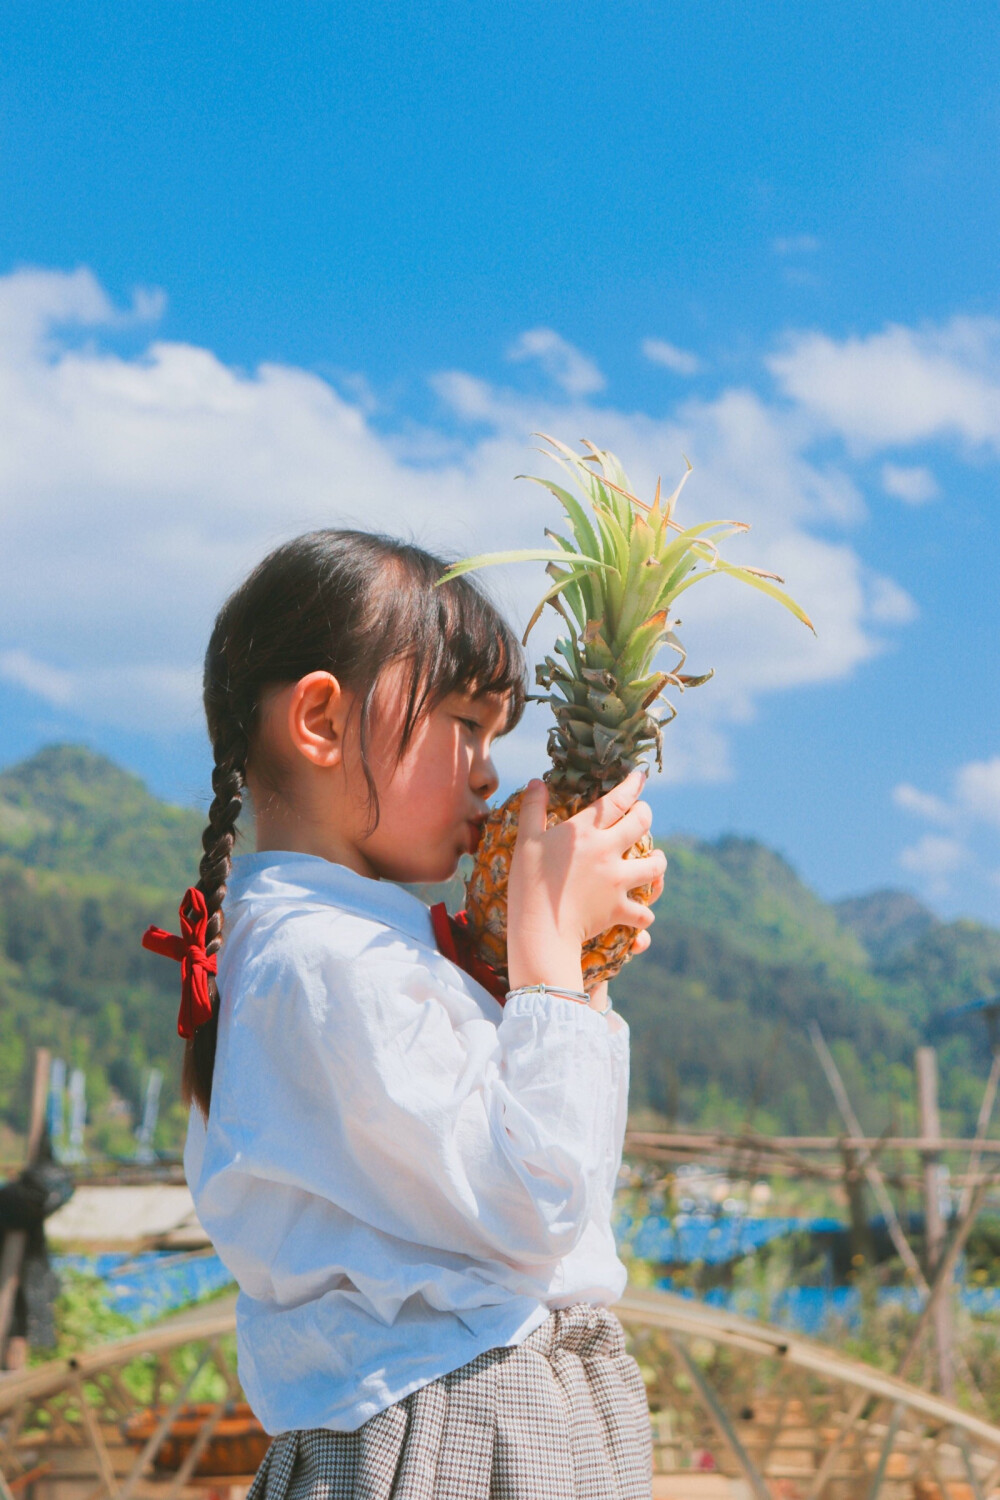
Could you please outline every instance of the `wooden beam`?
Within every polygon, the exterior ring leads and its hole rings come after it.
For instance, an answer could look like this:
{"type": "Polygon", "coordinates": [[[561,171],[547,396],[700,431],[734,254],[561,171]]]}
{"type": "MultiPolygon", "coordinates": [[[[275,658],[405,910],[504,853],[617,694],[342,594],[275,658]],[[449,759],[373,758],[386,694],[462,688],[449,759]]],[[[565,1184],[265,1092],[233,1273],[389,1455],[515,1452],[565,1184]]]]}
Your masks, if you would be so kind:
{"type": "Polygon", "coordinates": [[[658,1328],[720,1342],[765,1356],[776,1357],[791,1367],[888,1402],[900,1401],[921,1419],[942,1427],[956,1427],[967,1432],[974,1440],[1000,1455],[1000,1426],[863,1361],[852,1359],[837,1350],[783,1329],[779,1330],[674,1294],[639,1289],[627,1291],[614,1310],[625,1324],[658,1328]]]}
{"type": "Polygon", "coordinates": [[[974,1148],[984,1155],[1000,1155],[1000,1139],[981,1139],[960,1137],[928,1138],[921,1136],[865,1136],[859,1129],[855,1132],[837,1136],[768,1136],[749,1134],[728,1134],[712,1132],[655,1132],[628,1130],[626,1134],[626,1149],[655,1148],[696,1152],[708,1150],[741,1150],[746,1152],[773,1151],[811,1152],[839,1154],[844,1146],[857,1152],[911,1151],[919,1155],[928,1154],[968,1153],[974,1148]]]}

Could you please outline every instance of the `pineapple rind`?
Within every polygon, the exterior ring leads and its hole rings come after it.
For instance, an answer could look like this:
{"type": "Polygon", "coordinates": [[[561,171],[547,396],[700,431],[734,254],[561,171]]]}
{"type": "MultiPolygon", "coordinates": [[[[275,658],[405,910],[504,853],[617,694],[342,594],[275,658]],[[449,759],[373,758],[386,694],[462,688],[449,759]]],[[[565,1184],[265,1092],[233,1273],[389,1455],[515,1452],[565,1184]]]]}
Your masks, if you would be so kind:
{"type": "MultiPolygon", "coordinates": [[[[465,909],[470,924],[476,933],[479,955],[493,967],[504,984],[509,982],[506,939],[507,887],[523,791],[523,787],[491,812],[483,828],[476,864],[467,884],[465,909]]],[[[591,990],[604,981],[613,978],[630,956],[637,929],[618,924],[586,942],[582,951],[582,968],[586,987],[591,990]]],[[[551,792],[546,826],[553,826],[580,811],[591,799],[585,796],[572,796],[555,803],[551,792]]],[[[625,857],[641,857],[651,852],[654,843],[647,833],[627,853],[625,857]]],[[[646,884],[630,892],[633,897],[648,904],[652,897],[652,887],[646,884]]]]}
{"type": "MultiPolygon", "coordinates": [[[[802,609],[770,581],[775,576],[721,562],[717,542],[747,528],[741,523],[713,521],[682,530],[673,519],[674,506],[687,475],[662,504],[658,485],[652,506],[636,499],[618,458],[584,440],[585,458],[554,438],[541,435],[550,446],[549,454],[582,491],[590,508],[562,485],[530,475],[561,502],[569,519],[572,539],[546,530],[561,555],[545,568],[553,582],[533,613],[525,637],[549,602],[568,625],[549,656],[536,669],[536,680],[556,717],[548,735],[550,823],[568,817],[614,787],[652,752],[662,769],[662,729],[677,712],[661,695],[668,686],[680,691],[706,682],[712,674],[684,674],[685,654],[670,607],[680,593],[714,571],[733,576],[778,600],[812,628],[802,609]],[[653,659],[664,646],[675,654],[670,670],[652,671],[653,659]]],[[[484,958],[506,977],[506,890],[522,792],[517,792],[487,820],[468,889],[467,912],[484,958]]],[[[619,926],[589,941],[584,950],[584,974],[589,987],[614,975],[631,954],[636,930],[619,926]]],[[[453,565],[444,578],[490,561],[509,561],[514,554],[498,554],[453,565]]],[[[653,849],[648,834],[626,856],[637,857],[653,849]]],[[[638,889],[637,899],[652,900],[652,888],[638,889]]]]}

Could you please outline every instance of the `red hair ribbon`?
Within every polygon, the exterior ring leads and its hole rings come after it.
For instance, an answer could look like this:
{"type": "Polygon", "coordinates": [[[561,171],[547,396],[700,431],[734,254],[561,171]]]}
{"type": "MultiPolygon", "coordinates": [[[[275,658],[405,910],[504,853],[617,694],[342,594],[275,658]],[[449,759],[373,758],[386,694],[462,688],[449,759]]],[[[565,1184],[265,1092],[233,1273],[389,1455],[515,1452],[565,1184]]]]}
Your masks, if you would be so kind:
{"type": "Polygon", "coordinates": [[[505,1002],[506,987],[493,968],[475,954],[473,936],[464,910],[451,917],[444,902],[431,906],[430,911],[435,938],[441,954],[461,968],[492,994],[502,1007],[505,1002]]]}
{"type": "Polygon", "coordinates": [[[217,974],[217,956],[206,954],[205,947],[208,913],[204,895],[198,888],[189,888],[182,899],[179,910],[181,935],[177,936],[152,925],[143,933],[142,946],[152,952],[181,962],[181,1000],[178,1018],[178,1036],[191,1040],[196,1028],[212,1019],[212,1004],[207,976],[217,974]]]}

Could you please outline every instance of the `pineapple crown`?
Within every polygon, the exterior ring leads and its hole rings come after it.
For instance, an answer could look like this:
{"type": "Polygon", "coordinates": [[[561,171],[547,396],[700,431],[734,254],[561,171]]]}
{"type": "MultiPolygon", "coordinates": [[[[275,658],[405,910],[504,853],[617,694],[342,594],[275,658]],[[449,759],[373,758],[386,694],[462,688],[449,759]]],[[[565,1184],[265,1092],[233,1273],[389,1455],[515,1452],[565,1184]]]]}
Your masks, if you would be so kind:
{"type": "Polygon", "coordinates": [[[539,601],[524,632],[524,642],[547,604],[558,610],[569,630],[553,647],[562,661],[548,654],[536,670],[536,681],[548,692],[535,698],[550,704],[557,719],[549,734],[550,780],[566,790],[595,796],[619,782],[652,748],[662,769],[662,729],[677,713],[664,693],[671,688],[681,691],[708,681],[713,672],[695,676],[683,672],[687,654],[677,635],[673,605],[686,588],[713,574],[729,575],[773,597],[811,629],[813,624],[798,604],[778,586],[784,580],[759,568],[730,564],[719,555],[719,542],[750,528],[743,522],[712,521],[684,529],[673,519],[677,500],[691,469],[690,463],[673,493],[663,500],[659,481],[651,504],[638,500],[616,455],[582,439],[583,456],[546,434],[538,434],[549,447],[542,450],[575,482],[586,503],[553,479],[519,475],[548,489],[564,506],[572,539],[545,528],[556,549],[530,549],[471,557],[449,567],[440,582],[479,567],[518,560],[545,560],[552,585],[539,601]],[[654,659],[664,645],[677,657],[669,670],[652,670],[654,659]]]}

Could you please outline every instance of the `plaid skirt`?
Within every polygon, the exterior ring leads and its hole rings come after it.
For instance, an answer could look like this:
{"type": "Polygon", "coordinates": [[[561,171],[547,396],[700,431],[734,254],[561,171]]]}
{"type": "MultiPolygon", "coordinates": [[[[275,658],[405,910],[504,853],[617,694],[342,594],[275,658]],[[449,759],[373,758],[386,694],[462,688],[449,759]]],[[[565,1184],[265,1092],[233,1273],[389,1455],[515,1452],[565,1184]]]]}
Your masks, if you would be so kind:
{"type": "Polygon", "coordinates": [[[652,1463],[650,1424],[643,1381],[634,1360],[626,1353],[622,1326],[608,1309],[581,1304],[554,1313],[518,1347],[492,1349],[371,1418],[356,1431],[296,1430],[280,1434],[269,1448],[247,1500],[650,1500],[652,1463]]]}

